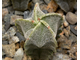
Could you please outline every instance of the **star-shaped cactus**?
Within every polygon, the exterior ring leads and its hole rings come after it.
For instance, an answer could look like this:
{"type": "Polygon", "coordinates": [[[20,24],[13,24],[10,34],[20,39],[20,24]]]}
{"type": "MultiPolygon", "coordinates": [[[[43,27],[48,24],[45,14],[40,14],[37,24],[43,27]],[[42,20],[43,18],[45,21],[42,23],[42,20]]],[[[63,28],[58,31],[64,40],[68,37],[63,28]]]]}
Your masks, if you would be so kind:
{"type": "Polygon", "coordinates": [[[34,8],[33,13],[31,17],[26,19],[22,19],[16,20],[16,24],[19,29],[21,29],[24,35],[24,36],[26,39],[24,46],[25,52],[28,56],[30,56],[35,59],[37,60],[41,59],[39,60],[47,60],[52,56],[54,52],[56,52],[57,43],[56,38],[56,36],[58,32],[57,33],[58,29],[60,32],[60,28],[62,24],[63,20],[63,19],[62,15],[61,15],[57,13],[50,13],[46,14],[41,11],[39,7],[39,5],[40,4],[36,3],[34,8]]]}

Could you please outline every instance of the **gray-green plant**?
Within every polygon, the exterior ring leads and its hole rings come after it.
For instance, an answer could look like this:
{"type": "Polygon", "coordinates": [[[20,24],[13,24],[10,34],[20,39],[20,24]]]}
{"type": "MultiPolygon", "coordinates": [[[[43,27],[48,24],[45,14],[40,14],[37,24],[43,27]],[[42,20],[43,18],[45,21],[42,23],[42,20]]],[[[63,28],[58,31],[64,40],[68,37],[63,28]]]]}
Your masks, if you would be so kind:
{"type": "Polygon", "coordinates": [[[27,56],[31,56],[31,58],[33,58],[35,60],[49,60],[53,54],[54,53],[56,52],[56,47],[58,47],[56,39],[56,35],[58,34],[58,30],[60,32],[61,31],[61,27],[63,23],[63,16],[57,13],[48,13],[46,14],[41,11],[39,7],[39,5],[40,4],[36,3],[31,17],[26,19],[22,19],[16,20],[16,25],[19,30],[23,32],[23,34],[26,39],[24,46],[24,49],[27,56]]]}

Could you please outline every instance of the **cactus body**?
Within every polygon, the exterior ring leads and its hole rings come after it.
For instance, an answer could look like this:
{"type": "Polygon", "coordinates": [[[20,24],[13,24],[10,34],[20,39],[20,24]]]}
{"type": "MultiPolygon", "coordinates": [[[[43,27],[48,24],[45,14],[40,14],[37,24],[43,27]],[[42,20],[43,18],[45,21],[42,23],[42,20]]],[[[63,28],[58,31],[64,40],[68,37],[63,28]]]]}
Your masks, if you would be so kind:
{"type": "Polygon", "coordinates": [[[39,5],[37,2],[36,5],[35,5],[33,13],[31,17],[26,19],[22,19],[16,20],[16,23],[17,27],[21,29],[24,35],[24,36],[26,39],[24,46],[25,52],[27,55],[32,57],[33,58],[35,59],[33,60],[40,60],[38,59],[43,60],[49,60],[53,54],[55,52],[56,52],[57,43],[56,38],[57,32],[61,26],[63,21],[63,19],[62,15],[55,13],[50,13],[46,14],[41,11],[39,7],[39,5]]]}

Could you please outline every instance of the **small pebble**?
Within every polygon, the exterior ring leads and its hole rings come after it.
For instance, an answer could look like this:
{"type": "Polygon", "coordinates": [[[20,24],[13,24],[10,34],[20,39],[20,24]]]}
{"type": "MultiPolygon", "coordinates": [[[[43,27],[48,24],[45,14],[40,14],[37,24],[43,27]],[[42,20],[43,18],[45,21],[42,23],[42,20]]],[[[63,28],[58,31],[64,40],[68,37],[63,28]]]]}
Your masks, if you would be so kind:
{"type": "Polygon", "coordinates": [[[2,40],[2,44],[5,45],[9,44],[8,43],[8,41],[4,40],[2,40]]]}
{"type": "Polygon", "coordinates": [[[6,33],[10,35],[10,37],[14,36],[16,33],[15,27],[10,27],[10,28],[6,33]]]}
{"type": "Polygon", "coordinates": [[[25,11],[24,14],[24,19],[28,18],[29,16],[29,11],[25,11]]]}
{"type": "Polygon", "coordinates": [[[4,60],[4,58],[1,59],[4,60]]]}
{"type": "Polygon", "coordinates": [[[2,35],[2,40],[6,40],[10,39],[10,38],[9,34],[6,33],[2,35]]]}
{"type": "Polygon", "coordinates": [[[77,10],[77,1],[75,5],[74,4],[74,9],[77,10]]]}
{"type": "Polygon", "coordinates": [[[68,26],[68,22],[66,21],[63,23],[64,27],[67,27],[68,26]]]}
{"type": "Polygon", "coordinates": [[[24,53],[22,48],[19,48],[16,52],[14,56],[14,60],[22,60],[23,56],[24,53]]]}
{"type": "Polygon", "coordinates": [[[5,27],[4,27],[6,31],[9,29],[10,25],[10,19],[12,14],[8,14],[6,15],[5,15],[4,19],[5,23],[5,27]]]}
{"type": "Polygon", "coordinates": [[[13,58],[5,57],[5,59],[3,60],[15,60],[13,58]]]}
{"type": "Polygon", "coordinates": [[[14,14],[15,12],[15,11],[12,6],[8,6],[10,7],[7,7],[10,14],[14,14]]]}
{"type": "Polygon", "coordinates": [[[8,56],[13,57],[15,53],[15,44],[13,43],[14,44],[6,45],[2,45],[2,48],[7,55],[8,56]]]}
{"type": "Polygon", "coordinates": [[[43,10],[43,11],[46,15],[48,12],[47,10],[43,10]]]}
{"type": "Polygon", "coordinates": [[[70,50],[66,51],[69,52],[69,57],[73,59],[76,59],[77,57],[75,53],[77,52],[77,44],[76,43],[72,45],[70,50]]]}
{"type": "Polygon", "coordinates": [[[72,33],[70,33],[69,40],[70,40],[74,43],[75,42],[76,44],[77,40],[77,37],[72,33]]]}
{"type": "Polygon", "coordinates": [[[2,40],[10,40],[10,38],[14,36],[16,32],[14,27],[10,27],[10,29],[3,35],[2,36],[2,40]]]}
{"type": "Polygon", "coordinates": [[[75,52],[76,57],[77,56],[77,52],[75,52]]]}
{"type": "Polygon", "coordinates": [[[75,30],[76,25],[70,25],[70,28],[71,32],[75,34],[76,36],[77,34],[77,30],[75,30]]]}
{"type": "Polygon", "coordinates": [[[24,48],[24,46],[25,42],[23,41],[20,42],[20,47],[23,48],[24,48]]]}
{"type": "Polygon", "coordinates": [[[53,0],[51,0],[47,7],[47,11],[51,13],[51,12],[55,12],[56,11],[58,7],[57,3],[53,0]]]}
{"type": "Polygon", "coordinates": [[[71,60],[68,55],[60,53],[56,53],[53,57],[53,59],[51,60],[71,60]]]}
{"type": "Polygon", "coordinates": [[[2,0],[2,7],[6,7],[10,5],[11,5],[10,0],[2,0]]]}
{"type": "Polygon", "coordinates": [[[16,36],[18,36],[18,37],[20,41],[20,42],[25,40],[24,36],[23,36],[18,32],[17,31],[16,36]]]}
{"type": "Polygon", "coordinates": [[[76,25],[74,29],[77,30],[77,26],[76,25]]]}
{"type": "Polygon", "coordinates": [[[15,43],[19,42],[19,38],[17,36],[13,36],[9,41],[9,44],[14,43],[15,43]]]}
{"type": "Polygon", "coordinates": [[[44,11],[42,10],[47,10],[47,5],[45,4],[41,4],[40,7],[41,10],[44,11]]]}
{"type": "Polygon", "coordinates": [[[65,36],[63,35],[56,41],[59,43],[58,47],[59,47],[66,50],[66,49],[70,49],[71,47],[72,41],[71,40],[67,40],[69,39],[65,36]]]}
{"type": "Polygon", "coordinates": [[[66,27],[70,24],[66,21],[65,15],[64,17],[64,22],[63,23],[64,27],[66,27]]]}
{"type": "Polygon", "coordinates": [[[71,12],[68,12],[66,15],[66,19],[70,24],[74,24],[77,23],[77,16],[71,12]]]}
{"type": "Polygon", "coordinates": [[[67,28],[66,26],[66,30],[64,27],[63,31],[66,37],[69,37],[70,33],[70,26],[68,26],[67,28]]]}
{"type": "Polygon", "coordinates": [[[75,15],[77,15],[77,11],[76,10],[75,15]]]}
{"type": "Polygon", "coordinates": [[[56,12],[61,14],[64,15],[64,12],[60,9],[56,12]]]}
{"type": "Polygon", "coordinates": [[[2,20],[7,13],[8,15],[8,9],[7,8],[3,8],[2,11],[2,20]]]}
{"type": "Polygon", "coordinates": [[[3,50],[2,52],[2,56],[6,54],[3,50]]]}
{"type": "Polygon", "coordinates": [[[5,34],[6,30],[4,29],[4,25],[2,25],[2,34],[5,34]]]}
{"type": "Polygon", "coordinates": [[[24,11],[28,8],[28,4],[30,0],[11,0],[12,4],[14,10],[20,11],[24,11]]]}
{"type": "Polygon", "coordinates": [[[24,54],[23,60],[27,60],[28,59],[26,55],[24,54]]]}
{"type": "Polygon", "coordinates": [[[44,0],[47,5],[51,0],[44,0]]]}
{"type": "Polygon", "coordinates": [[[26,54],[24,54],[23,60],[32,60],[30,56],[26,56],[26,54]]]}
{"type": "Polygon", "coordinates": [[[24,12],[19,11],[15,11],[15,15],[23,15],[24,12]]]}
{"type": "Polygon", "coordinates": [[[15,45],[15,50],[19,49],[19,45],[21,44],[17,43],[15,45]]]}
{"type": "Polygon", "coordinates": [[[19,41],[19,38],[17,36],[13,36],[12,39],[14,42],[15,40],[15,43],[19,41]]]}
{"type": "Polygon", "coordinates": [[[69,37],[70,32],[69,34],[68,30],[65,29],[63,30],[66,37],[69,37]]]}

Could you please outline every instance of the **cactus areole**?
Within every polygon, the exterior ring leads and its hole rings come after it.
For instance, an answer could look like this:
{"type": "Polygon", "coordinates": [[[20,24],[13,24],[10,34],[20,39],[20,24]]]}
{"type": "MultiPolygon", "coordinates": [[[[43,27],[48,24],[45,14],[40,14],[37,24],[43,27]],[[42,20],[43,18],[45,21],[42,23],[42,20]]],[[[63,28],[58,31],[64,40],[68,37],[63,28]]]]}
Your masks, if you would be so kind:
{"type": "Polygon", "coordinates": [[[53,54],[53,53],[57,52],[56,51],[57,44],[56,37],[57,34],[59,30],[60,32],[60,28],[62,25],[63,19],[62,15],[61,15],[57,13],[50,13],[46,14],[41,11],[39,7],[39,5],[40,4],[36,3],[31,17],[26,19],[22,19],[16,20],[16,24],[17,28],[22,30],[23,34],[26,39],[24,46],[25,52],[27,56],[31,56],[31,57],[35,59],[33,60],[40,60],[38,59],[43,60],[49,60],[53,54]]]}

